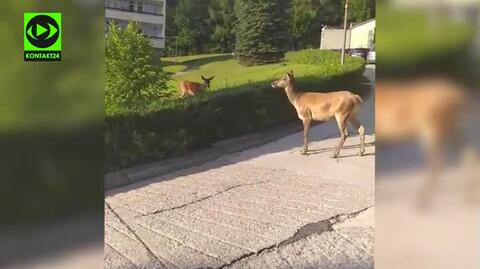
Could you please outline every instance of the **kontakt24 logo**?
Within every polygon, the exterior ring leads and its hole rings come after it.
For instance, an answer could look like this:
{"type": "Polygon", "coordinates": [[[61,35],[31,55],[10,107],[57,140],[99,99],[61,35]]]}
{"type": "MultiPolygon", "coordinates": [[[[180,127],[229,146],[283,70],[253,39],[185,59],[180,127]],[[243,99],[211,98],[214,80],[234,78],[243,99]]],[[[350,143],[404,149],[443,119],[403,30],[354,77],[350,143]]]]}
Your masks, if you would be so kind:
{"type": "Polygon", "coordinates": [[[24,13],[24,61],[61,61],[61,38],[62,34],[61,27],[61,13],[24,13]]]}

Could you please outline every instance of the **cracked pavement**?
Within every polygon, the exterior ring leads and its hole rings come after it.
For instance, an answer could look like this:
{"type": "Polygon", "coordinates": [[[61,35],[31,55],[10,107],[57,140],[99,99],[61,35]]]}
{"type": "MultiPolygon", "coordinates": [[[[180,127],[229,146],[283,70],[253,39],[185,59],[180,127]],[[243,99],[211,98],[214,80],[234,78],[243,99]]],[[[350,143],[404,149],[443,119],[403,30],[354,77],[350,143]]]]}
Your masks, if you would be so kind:
{"type": "MultiPolygon", "coordinates": [[[[180,174],[168,175],[107,192],[105,214],[105,268],[264,268],[268,264],[274,268],[344,268],[349,265],[356,268],[373,268],[373,214],[367,209],[373,207],[373,156],[351,157],[335,160],[329,158],[328,153],[307,156],[302,156],[297,152],[281,151],[242,161],[238,160],[253,153],[248,151],[191,169],[191,173],[184,171],[180,174]],[[337,228],[341,223],[354,221],[358,215],[367,214],[372,221],[348,227],[337,228]],[[323,176],[335,174],[342,176],[341,181],[323,176]],[[300,169],[302,163],[307,169],[300,169]],[[275,167],[281,165],[285,168],[275,167]]],[[[337,139],[328,139],[313,143],[312,147],[324,147],[328,144],[335,143],[337,139]]],[[[353,148],[342,151],[346,157],[359,149],[353,148]]],[[[254,151],[277,146],[277,141],[254,151]]],[[[373,153],[374,147],[367,147],[367,152],[373,153]]],[[[295,134],[290,138],[297,138],[295,134]]]]}
{"type": "Polygon", "coordinates": [[[352,131],[338,159],[329,158],[340,137],[335,122],[329,122],[313,126],[310,132],[311,154],[304,156],[300,154],[302,134],[298,132],[259,147],[227,156],[206,164],[107,191],[105,201],[105,268],[115,269],[142,268],[373,268],[374,230],[374,167],[373,102],[373,94],[365,103],[360,117],[367,129],[366,143],[366,156],[357,156],[359,139],[352,131]]]}

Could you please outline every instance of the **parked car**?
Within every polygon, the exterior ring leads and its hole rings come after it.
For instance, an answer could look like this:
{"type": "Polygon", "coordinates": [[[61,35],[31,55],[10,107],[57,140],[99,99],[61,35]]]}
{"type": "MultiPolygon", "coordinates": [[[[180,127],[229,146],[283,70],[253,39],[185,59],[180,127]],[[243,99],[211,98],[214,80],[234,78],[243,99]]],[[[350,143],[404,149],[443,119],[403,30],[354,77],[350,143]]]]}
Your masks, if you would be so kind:
{"type": "Polygon", "coordinates": [[[353,57],[360,57],[366,60],[367,58],[367,54],[369,50],[369,49],[358,48],[356,49],[350,49],[348,54],[353,57]]]}
{"type": "Polygon", "coordinates": [[[367,54],[366,59],[367,63],[375,63],[376,57],[376,53],[375,48],[371,48],[367,54]]]}

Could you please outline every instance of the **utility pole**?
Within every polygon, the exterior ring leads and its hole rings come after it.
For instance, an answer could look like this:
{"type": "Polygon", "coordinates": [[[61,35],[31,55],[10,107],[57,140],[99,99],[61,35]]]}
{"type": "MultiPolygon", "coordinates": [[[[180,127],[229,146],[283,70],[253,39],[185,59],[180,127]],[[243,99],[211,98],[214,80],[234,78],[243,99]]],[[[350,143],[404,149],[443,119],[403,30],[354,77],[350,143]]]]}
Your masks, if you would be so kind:
{"type": "Polygon", "coordinates": [[[344,33],[343,44],[341,54],[341,65],[345,64],[344,63],[345,55],[346,42],[347,32],[347,26],[348,8],[349,0],[345,0],[345,5],[344,22],[344,33]]]}

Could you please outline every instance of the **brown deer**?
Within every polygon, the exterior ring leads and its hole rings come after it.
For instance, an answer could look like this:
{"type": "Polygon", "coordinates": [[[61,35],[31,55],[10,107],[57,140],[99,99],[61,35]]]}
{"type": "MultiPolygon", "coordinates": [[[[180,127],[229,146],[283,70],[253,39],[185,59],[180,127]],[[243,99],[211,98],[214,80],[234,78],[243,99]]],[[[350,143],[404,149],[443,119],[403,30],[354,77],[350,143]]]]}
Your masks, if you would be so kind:
{"type": "Polygon", "coordinates": [[[213,81],[214,76],[213,76],[209,78],[205,78],[204,76],[200,76],[203,81],[203,83],[192,82],[190,81],[181,81],[180,84],[181,93],[181,97],[183,97],[188,94],[193,95],[194,95],[202,91],[206,88],[210,89],[210,83],[212,79],[213,81]]]}
{"type": "Polygon", "coordinates": [[[360,136],[360,150],[359,155],[363,155],[365,151],[364,147],[365,135],[365,129],[356,117],[358,110],[363,102],[360,96],[347,91],[340,91],[327,93],[307,92],[302,92],[298,91],[295,85],[295,79],[292,70],[285,75],[285,77],[271,83],[272,88],[283,88],[285,91],[289,100],[296,110],[299,118],[303,123],[304,129],[304,142],[302,154],[306,155],[308,151],[308,133],[312,121],[326,121],[335,118],[341,135],[340,141],[336,148],[332,157],[334,158],[338,157],[340,149],[343,145],[348,135],[347,125],[347,121],[351,123],[358,131],[360,136]]]}
{"type": "Polygon", "coordinates": [[[419,140],[429,168],[428,177],[417,198],[421,206],[425,206],[429,201],[431,195],[436,186],[439,175],[444,165],[446,149],[448,145],[462,146],[462,121],[467,101],[465,90],[458,84],[447,79],[434,77],[409,80],[381,80],[376,83],[375,109],[376,137],[380,143],[388,143],[415,140],[419,140]]]}

